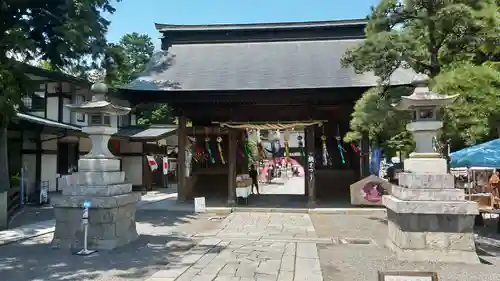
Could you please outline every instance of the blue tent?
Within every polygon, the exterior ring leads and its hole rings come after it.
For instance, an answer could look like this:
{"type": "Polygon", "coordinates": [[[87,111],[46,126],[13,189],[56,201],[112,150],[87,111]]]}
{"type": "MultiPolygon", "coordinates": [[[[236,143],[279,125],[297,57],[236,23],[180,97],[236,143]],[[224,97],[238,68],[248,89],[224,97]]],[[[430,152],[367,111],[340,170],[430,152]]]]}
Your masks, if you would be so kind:
{"type": "Polygon", "coordinates": [[[500,139],[496,139],[491,141],[473,146],[451,153],[450,158],[451,158],[450,165],[451,168],[468,167],[483,167],[500,168],[500,139]]]}

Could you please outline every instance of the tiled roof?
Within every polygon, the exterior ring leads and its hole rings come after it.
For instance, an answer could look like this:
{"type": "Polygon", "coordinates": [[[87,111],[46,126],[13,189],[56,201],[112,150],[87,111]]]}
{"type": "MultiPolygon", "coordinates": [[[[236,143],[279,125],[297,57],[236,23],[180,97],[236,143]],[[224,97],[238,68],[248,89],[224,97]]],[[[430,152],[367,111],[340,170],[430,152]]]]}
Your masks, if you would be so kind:
{"type": "MultiPolygon", "coordinates": [[[[171,46],[168,52],[162,51],[155,54],[144,72],[135,80],[125,87],[126,89],[151,91],[174,90],[180,91],[223,90],[295,89],[322,88],[365,87],[375,86],[378,78],[370,73],[357,74],[350,68],[343,68],[340,62],[342,55],[350,48],[360,43],[362,39],[341,40],[293,41],[270,42],[191,44],[181,44],[171,46]]],[[[414,75],[414,71],[401,69],[396,71],[390,82],[394,85],[409,84],[414,75]]]]}

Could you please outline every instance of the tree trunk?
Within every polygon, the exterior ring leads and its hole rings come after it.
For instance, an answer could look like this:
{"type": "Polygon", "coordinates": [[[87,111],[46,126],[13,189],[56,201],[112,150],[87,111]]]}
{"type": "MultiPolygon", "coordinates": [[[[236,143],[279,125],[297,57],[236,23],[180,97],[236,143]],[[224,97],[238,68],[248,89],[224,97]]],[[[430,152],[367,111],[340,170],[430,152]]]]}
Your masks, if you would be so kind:
{"type": "Polygon", "coordinates": [[[8,198],[7,193],[10,188],[10,180],[8,160],[7,135],[7,127],[1,127],[0,130],[0,229],[7,228],[8,216],[8,198]]]}

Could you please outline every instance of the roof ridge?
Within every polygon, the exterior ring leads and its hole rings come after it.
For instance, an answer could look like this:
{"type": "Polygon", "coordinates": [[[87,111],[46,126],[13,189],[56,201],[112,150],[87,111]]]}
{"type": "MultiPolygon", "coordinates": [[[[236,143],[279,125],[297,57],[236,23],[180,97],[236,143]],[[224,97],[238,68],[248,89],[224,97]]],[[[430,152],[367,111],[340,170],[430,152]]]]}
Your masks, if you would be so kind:
{"type": "Polygon", "coordinates": [[[318,27],[352,25],[362,25],[367,24],[367,19],[347,19],[345,20],[314,21],[290,22],[278,22],[256,23],[232,24],[167,24],[155,23],[155,26],[158,31],[184,31],[192,30],[190,31],[199,30],[229,30],[248,29],[250,30],[255,29],[298,28],[318,27]]]}

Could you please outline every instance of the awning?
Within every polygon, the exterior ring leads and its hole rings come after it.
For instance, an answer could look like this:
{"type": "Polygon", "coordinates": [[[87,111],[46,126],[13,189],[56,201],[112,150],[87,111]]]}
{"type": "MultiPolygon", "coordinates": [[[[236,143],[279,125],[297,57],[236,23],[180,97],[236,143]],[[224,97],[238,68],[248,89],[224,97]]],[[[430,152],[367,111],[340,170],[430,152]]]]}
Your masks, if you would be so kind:
{"type": "Polygon", "coordinates": [[[28,122],[37,124],[42,125],[45,127],[47,127],[56,129],[60,129],[76,131],[81,132],[81,128],[79,127],[66,124],[51,120],[36,116],[17,112],[17,117],[21,120],[27,121],[28,122]]]}
{"type": "Polygon", "coordinates": [[[135,140],[152,140],[156,141],[158,140],[175,134],[177,130],[177,126],[175,125],[167,126],[130,126],[121,128],[115,136],[122,137],[126,137],[135,140]]]}

